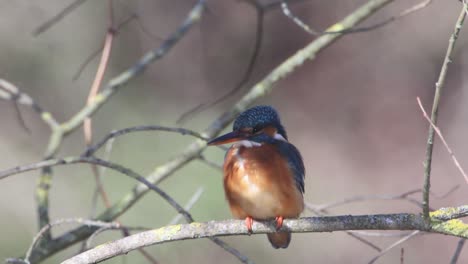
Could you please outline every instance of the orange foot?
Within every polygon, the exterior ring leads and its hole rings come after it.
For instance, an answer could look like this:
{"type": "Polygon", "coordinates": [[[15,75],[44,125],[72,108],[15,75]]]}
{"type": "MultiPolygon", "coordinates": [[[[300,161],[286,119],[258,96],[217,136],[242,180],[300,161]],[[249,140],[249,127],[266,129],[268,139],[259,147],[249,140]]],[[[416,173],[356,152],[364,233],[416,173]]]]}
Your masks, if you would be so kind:
{"type": "Polygon", "coordinates": [[[282,216],[278,216],[275,218],[276,224],[276,229],[278,230],[282,227],[283,223],[283,218],[282,216]]]}
{"type": "Polygon", "coordinates": [[[252,232],[253,218],[249,216],[247,218],[246,216],[245,223],[245,224],[247,228],[249,234],[253,233],[252,232]]]}

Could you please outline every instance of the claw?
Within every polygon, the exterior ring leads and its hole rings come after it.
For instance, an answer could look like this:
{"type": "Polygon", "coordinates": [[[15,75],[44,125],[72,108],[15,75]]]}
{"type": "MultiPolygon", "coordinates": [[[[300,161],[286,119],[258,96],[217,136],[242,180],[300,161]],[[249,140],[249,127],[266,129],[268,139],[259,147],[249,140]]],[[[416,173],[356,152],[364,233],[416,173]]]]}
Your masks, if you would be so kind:
{"type": "Polygon", "coordinates": [[[253,218],[249,216],[247,218],[246,216],[245,223],[245,224],[247,228],[249,234],[253,233],[252,232],[253,218]]]}
{"type": "Polygon", "coordinates": [[[282,216],[278,216],[275,218],[276,224],[276,229],[278,230],[282,227],[283,223],[283,218],[282,216]]]}

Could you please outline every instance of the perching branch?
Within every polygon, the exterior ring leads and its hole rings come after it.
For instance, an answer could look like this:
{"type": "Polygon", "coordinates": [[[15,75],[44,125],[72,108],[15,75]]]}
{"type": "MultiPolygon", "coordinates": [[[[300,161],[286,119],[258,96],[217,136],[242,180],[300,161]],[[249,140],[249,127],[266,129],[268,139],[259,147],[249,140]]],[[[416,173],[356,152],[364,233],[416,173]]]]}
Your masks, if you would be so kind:
{"type": "MultiPolygon", "coordinates": [[[[226,220],[224,221],[213,221],[202,223],[195,223],[169,226],[153,230],[143,232],[111,242],[101,245],[65,261],[61,264],[95,263],[120,255],[125,254],[135,249],[152,245],[181,240],[233,235],[249,235],[243,220],[226,220]]],[[[329,232],[349,230],[415,230],[453,235],[468,238],[468,225],[463,223],[463,231],[453,234],[447,229],[436,229],[432,226],[427,226],[422,216],[411,214],[384,214],[382,215],[372,215],[312,217],[303,218],[295,220],[286,219],[283,224],[282,231],[286,231],[303,233],[308,232],[329,232]]],[[[254,221],[253,228],[253,234],[263,234],[275,232],[276,229],[274,221],[264,222],[260,222],[254,221]]]]}

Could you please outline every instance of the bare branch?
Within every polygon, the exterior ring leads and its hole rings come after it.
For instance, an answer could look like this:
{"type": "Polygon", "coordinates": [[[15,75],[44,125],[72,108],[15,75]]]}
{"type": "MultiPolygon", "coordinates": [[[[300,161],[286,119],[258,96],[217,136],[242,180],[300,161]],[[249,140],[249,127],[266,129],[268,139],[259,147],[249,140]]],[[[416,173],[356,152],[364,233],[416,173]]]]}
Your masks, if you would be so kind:
{"type": "MultiPolygon", "coordinates": [[[[84,60],[78,67],[76,71],[73,75],[72,80],[75,81],[80,78],[81,75],[90,62],[102,52],[104,47],[100,47],[94,51],[89,55],[84,60]]],[[[134,13],[130,15],[116,26],[115,26],[111,28],[114,36],[115,38],[120,33],[122,29],[132,21],[134,20],[138,20],[138,14],[134,13]]]]}
{"type": "MultiPolygon", "coordinates": [[[[422,192],[422,189],[414,189],[395,195],[390,194],[374,195],[359,195],[342,199],[337,201],[319,205],[314,205],[306,202],[307,207],[312,210],[317,210],[325,213],[328,209],[350,203],[373,200],[405,200],[411,203],[415,204],[420,207],[422,207],[422,203],[417,200],[408,196],[418,193],[422,192]]],[[[432,192],[429,193],[438,199],[442,199],[446,197],[451,194],[460,187],[460,185],[456,185],[445,192],[441,194],[437,194],[432,192]]]]}
{"type": "Polygon", "coordinates": [[[111,223],[99,221],[95,221],[86,219],[79,218],[75,218],[73,219],[61,219],[48,224],[41,229],[35,236],[32,243],[29,248],[27,252],[24,260],[26,263],[30,263],[29,260],[31,256],[31,254],[33,250],[36,246],[39,240],[43,237],[45,233],[51,229],[51,228],[59,225],[68,224],[78,224],[76,223],[83,224],[89,226],[105,227],[107,228],[118,229],[123,227],[118,223],[111,223]]]}
{"type": "Polygon", "coordinates": [[[8,81],[0,78],[0,99],[8,100],[16,103],[14,104],[19,104],[27,106],[31,108],[35,112],[39,115],[43,122],[49,126],[52,130],[58,127],[59,124],[50,112],[44,111],[43,108],[38,105],[29,95],[22,92],[15,85],[8,81]]]}
{"type": "Polygon", "coordinates": [[[457,244],[457,247],[454,253],[454,254],[451,259],[450,264],[456,264],[458,260],[460,254],[466,241],[466,238],[461,238],[457,244]]]}
{"type": "Polygon", "coordinates": [[[146,125],[144,126],[139,126],[131,127],[113,131],[104,137],[104,138],[94,145],[89,147],[86,152],[81,155],[86,156],[92,156],[99,149],[109,140],[129,133],[145,131],[160,131],[173,132],[178,133],[184,135],[189,135],[201,139],[208,140],[200,134],[192,130],[181,128],[168,127],[155,125],[146,125]]]}
{"type": "Polygon", "coordinates": [[[400,264],[404,264],[404,248],[402,247],[400,251],[400,264]]]}
{"type": "MultiPolygon", "coordinates": [[[[108,0],[108,28],[107,32],[105,36],[100,62],[97,69],[95,76],[88,95],[87,101],[87,105],[92,104],[96,97],[104,79],[104,75],[107,69],[113,45],[114,37],[114,21],[113,0],[108,0]]],[[[101,176],[98,169],[96,165],[91,165],[91,169],[93,173],[98,191],[104,204],[107,208],[111,206],[107,193],[106,193],[101,180],[101,176]]],[[[88,148],[92,143],[92,121],[91,117],[85,117],[83,124],[83,131],[85,143],[88,148]]]]}
{"type": "Polygon", "coordinates": [[[433,1],[431,0],[425,0],[411,7],[404,10],[397,15],[391,17],[385,20],[370,26],[363,27],[357,28],[353,28],[345,30],[334,31],[328,30],[322,32],[315,30],[310,27],[299,18],[292,13],[288,6],[288,1],[282,1],[281,4],[282,11],[284,15],[292,20],[292,21],[306,32],[310,34],[315,36],[319,36],[325,34],[348,33],[358,33],[370,31],[384,26],[390,23],[402,18],[426,7],[433,1]]]}
{"type": "Polygon", "coordinates": [[[434,133],[435,131],[432,125],[437,126],[437,120],[440,96],[441,95],[441,91],[445,83],[446,76],[448,69],[449,63],[453,60],[451,59],[455,44],[463,24],[464,20],[466,16],[465,7],[466,9],[466,3],[463,3],[462,9],[455,25],[455,29],[450,38],[449,43],[447,50],[438,80],[435,86],[435,92],[431,114],[431,124],[429,127],[428,137],[426,151],[426,158],[424,164],[424,175],[423,198],[423,214],[426,220],[429,221],[429,202],[430,182],[431,170],[432,156],[434,140],[434,133]]]}
{"type": "MultiPolygon", "coordinates": [[[[200,198],[204,191],[204,189],[203,187],[199,187],[195,192],[187,203],[184,207],[184,208],[186,211],[190,211],[191,209],[200,198]]],[[[178,213],[169,223],[169,225],[173,225],[178,223],[181,219],[183,217],[179,214],[178,213]]]]}
{"type": "Polygon", "coordinates": [[[36,29],[33,32],[33,36],[37,36],[42,33],[46,31],[54,25],[63,19],[63,18],[74,10],[82,4],[88,0],[74,0],[73,2],[68,5],[61,11],[53,17],[41,25],[36,29]]]}
{"type": "MultiPolygon", "coordinates": [[[[96,263],[113,257],[118,255],[125,254],[137,248],[174,241],[200,238],[233,235],[248,235],[249,233],[242,220],[227,220],[223,221],[216,221],[169,226],[136,234],[119,240],[107,243],[73,257],[63,262],[63,264],[96,263]]],[[[328,232],[350,230],[416,230],[412,233],[412,237],[416,234],[417,230],[431,232],[440,232],[427,227],[422,216],[410,214],[389,214],[387,215],[373,215],[313,217],[302,218],[293,220],[289,219],[284,220],[283,227],[279,230],[291,232],[328,232]]],[[[254,234],[262,234],[276,232],[275,220],[271,221],[263,222],[254,221],[252,230],[254,234]]],[[[464,236],[468,237],[468,229],[464,236]]]]}
{"type": "Polygon", "coordinates": [[[363,201],[376,200],[405,200],[411,203],[415,204],[420,207],[422,207],[422,203],[415,199],[408,197],[409,195],[417,192],[421,192],[420,188],[409,192],[406,192],[402,194],[396,195],[360,195],[347,198],[338,201],[320,205],[315,206],[309,205],[316,210],[323,211],[333,207],[335,207],[346,204],[351,203],[363,201]]]}
{"type": "Polygon", "coordinates": [[[347,231],[354,234],[362,235],[360,236],[377,237],[403,237],[408,235],[411,233],[406,232],[390,233],[378,232],[360,231],[347,231]]]}

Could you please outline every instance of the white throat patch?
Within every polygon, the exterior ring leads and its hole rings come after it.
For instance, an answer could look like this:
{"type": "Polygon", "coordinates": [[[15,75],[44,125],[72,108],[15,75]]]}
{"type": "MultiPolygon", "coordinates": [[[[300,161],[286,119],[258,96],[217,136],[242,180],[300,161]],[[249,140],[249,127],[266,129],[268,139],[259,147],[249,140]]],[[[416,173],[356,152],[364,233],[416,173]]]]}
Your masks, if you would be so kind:
{"type": "MultiPolygon", "coordinates": [[[[243,147],[250,148],[254,147],[258,147],[262,146],[262,144],[254,141],[246,140],[240,140],[242,141],[235,142],[232,146],[236,148],[243,147]]],[[[288,142],[281,134],[277,133],[276,132],[273,138],[277,140],[282,140],[280,141],[288,142]]]]}
{"type": "Polygon", "coordinates": [[[280,134],[276,132],[274,136],[275,139],[280,140],[287,142],[287,140],[280,134]]]}
{"type": "Polygon", "coordinates": [[[254,147],[258,147],[262,145],[261,143],[256,142],[248,140],[242,140],[233,144],[233,147],[237,147],[237,148],[242,146],[248,148],[254,147]]]}

